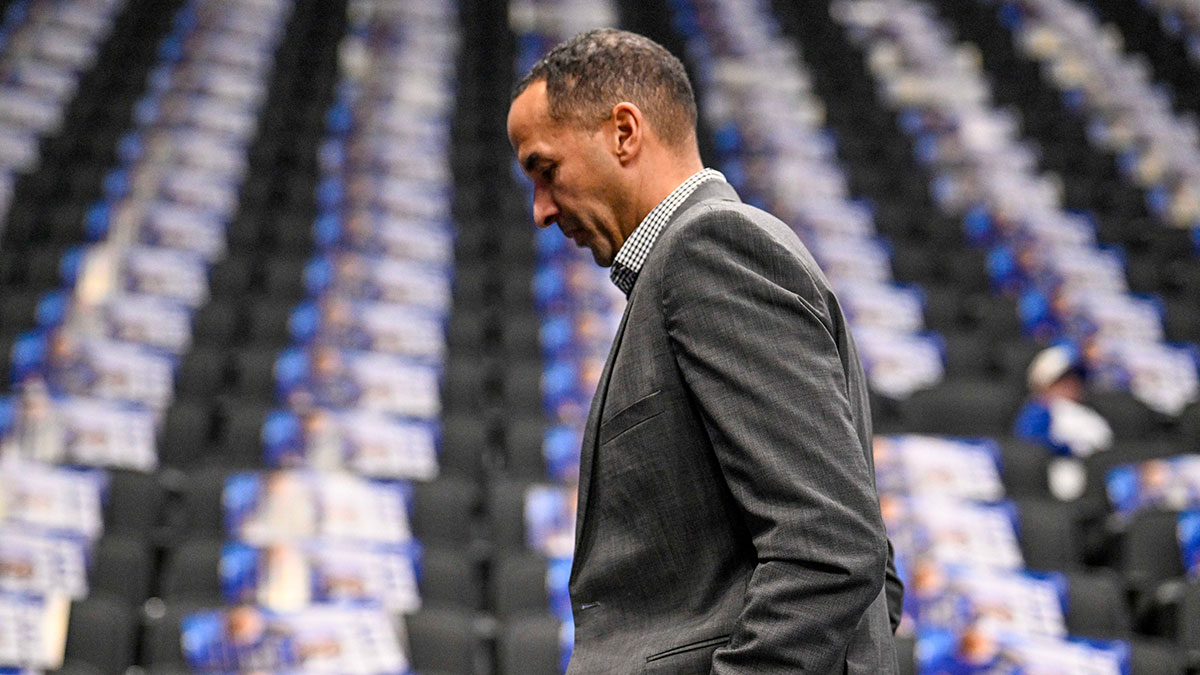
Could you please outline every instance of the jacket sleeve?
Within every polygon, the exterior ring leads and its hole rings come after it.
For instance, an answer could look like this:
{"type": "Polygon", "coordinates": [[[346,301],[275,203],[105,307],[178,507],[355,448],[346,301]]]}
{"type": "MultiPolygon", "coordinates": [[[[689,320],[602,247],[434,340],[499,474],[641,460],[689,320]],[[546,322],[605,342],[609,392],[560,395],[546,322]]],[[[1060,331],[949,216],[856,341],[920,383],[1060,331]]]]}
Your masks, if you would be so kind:
{"type": "Polygon", "coordinates": [[[864,613],[882,590],[889,552],[873,481],[853,417],[845,368],[839,348],[835,335],[840,328],[830,318],[829,299],[796,252],[741,211],[704,207],[709,210],[680,224],[668,246],[663,275],[663,314],[676,362],[696,403],[729,488],[740,509],[756,551],[757,562],[748,585],[746,601],[728,645],[714,652],[713,674],[755,672],[822,673],[841,672],[849,640],[864,613]]]}

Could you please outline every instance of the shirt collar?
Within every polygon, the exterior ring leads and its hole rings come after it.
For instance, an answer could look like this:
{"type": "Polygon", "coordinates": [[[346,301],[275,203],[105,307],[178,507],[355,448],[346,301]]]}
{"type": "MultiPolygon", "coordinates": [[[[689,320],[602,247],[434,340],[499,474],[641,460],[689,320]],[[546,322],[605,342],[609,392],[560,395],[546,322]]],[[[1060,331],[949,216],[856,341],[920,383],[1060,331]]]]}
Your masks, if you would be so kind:
{"type": "Polygon", "coordinates": [[[610,276],[614,284],[628,297],[653,245],[680,205],[687,200],[698,187],[708,181],[716,179],[724,180],[724,175],[713,169],[705,168],[689,177],[651,210],[625,241],[615,257],[611,269],[610,276]]]}

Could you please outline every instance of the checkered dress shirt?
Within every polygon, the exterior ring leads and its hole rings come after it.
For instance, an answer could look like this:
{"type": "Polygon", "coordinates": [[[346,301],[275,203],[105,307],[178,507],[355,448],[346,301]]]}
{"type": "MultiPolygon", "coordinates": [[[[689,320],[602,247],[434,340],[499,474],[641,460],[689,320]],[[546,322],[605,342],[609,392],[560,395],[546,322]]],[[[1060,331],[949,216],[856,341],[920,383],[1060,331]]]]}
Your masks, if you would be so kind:
{"type": "Polygon", "coordinates": [[[679,206],[703,183],[716,179],[724,180],[724,175],[713,169],[705,168],[689,177],[652,210],[635,229],[624,243],[614,259],[611,269],[610,276],[614,284],[628,297],[647,257],[662,230],[679,206]]]}

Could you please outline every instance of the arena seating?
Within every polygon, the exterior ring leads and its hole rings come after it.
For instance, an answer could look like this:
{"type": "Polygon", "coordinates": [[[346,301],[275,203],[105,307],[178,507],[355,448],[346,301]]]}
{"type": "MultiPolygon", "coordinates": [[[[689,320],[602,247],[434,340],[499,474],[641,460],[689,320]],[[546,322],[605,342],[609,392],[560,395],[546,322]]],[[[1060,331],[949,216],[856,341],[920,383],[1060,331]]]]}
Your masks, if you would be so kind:
{"type": "Polygon", "coordinates": [[[837,289],[870,378],[880,496],[910,598],[897,644],[903,672],[943,672],[975,632],[991,604],[1010,612],[986,625],[1006,656],[1041,654],[1070,672],[1084,659],[1130,675],[1200,672],[1200,171],[1200,4],[1190,0],[636,0],[544,2],[537,0],[0,0],[0,636],[23,630],[29,641],[0,640],[0,666],[68,673],[239,671],[261,658],[286,668],[274,638],[320,628],[343,650],[326,672],[562,673],[573,637],[568,596],[581,425],[625,301],[588,254],[529,222],[530,191],[509,149],[504,125],[512,83],[555,43],[591,26],[616,25],[648,35],[681,57],[697,89],[701,154],[751,202],[769,207],[799,233],[837,289]],[[1015,432],[1032,358],[1050,344],[1074,344],[1093,371],[1085,401],[1112,426],[1112,448],[1084,457],[1061,457],[1015,432]],[[1057,483],[1067,471],[1079,482],[1079,495],[1065,500],[1057,483]]]}

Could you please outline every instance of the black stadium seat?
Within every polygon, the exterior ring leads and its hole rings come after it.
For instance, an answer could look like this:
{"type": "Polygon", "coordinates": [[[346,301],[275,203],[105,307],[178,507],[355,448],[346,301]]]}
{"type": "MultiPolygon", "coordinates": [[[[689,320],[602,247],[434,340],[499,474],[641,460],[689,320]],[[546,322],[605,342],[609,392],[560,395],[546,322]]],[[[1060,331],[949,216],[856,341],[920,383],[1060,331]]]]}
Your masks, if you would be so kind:
{"type": "Polygon", "coordinates": [[[420,561],[419,587],[422,605],[426,608],[447,608],[465,610],[477,610],[482,608],[482,576],[479,563],[461,547],[432,545],[424,548],[420,561]]]}
{"type": "Polygon", "coordinates": [[[222,505],[222,497],[228,470],[213,467],[196,470],[187,474],[182,483],[180,499],[170,513],[168,524],[175,537],[203,538],[223,536],[224,532],[222,505]]]}
{"type": "Polygon", "coordinates": [[[499,672],[504,674],[553,675],[560,672],[561,651],[559,622],[552,616],[544,616],[520,618],[505,622],[501,628],[498,643],[499,672]]]}
{"type": "Polygon", "coordinates": [[[161,597],[168,602],[190,601],[215,605],[223,604],[220,576],[220,563],[222,543],[219,539],[189,539],[178,546],[167,555],[159,587],[161,597]]]}
{"type": "Polygon", "coordinates": [[[269,405],[238,399],[232,399],[223,402],[220,408],[219,438],[218,442],[225,458],[231,467],[254,468],[262,465],[264,454],[262,437],[264,422],[271,409],[269,405]]]}
{"type": "Polygon", "coordinates": [[[1101,639],[1127,639],[1131,636],[1132,625],[1130,612],[1124,597],[1125,591],[1121,578],[1110,570],[1093,572],[1072,572],[1067,575],[1068,591],[1066,618],[1068,631],[1071,635],[1101,639]]]}
{"type": "Polygon", "coordinates": [[[1119,391],[1091,391],[1085,400],[1085,404],[1097,411],[1111,426],[1116,439],[1123,441],[1139,441],[1148,440],[1158,435],[1160,429],[1159,416],[1129,392],[1119,391]]]}
{"type": "Polygon", "coordinates": [[[985,331],[979,330],[970,331],[961,330],[953,332],[946,332],[941,335],[945,348],[945,369],[948,377],[977,378],[987,375],[991,365],[994,336],[985,331]]]}
{"type": "Polygon", "coordinates": [[[1182,675],[1186,672],[1184,658],[1178,649],[1171,644],[1163,641],[1141,640],[1131,640],[1130,645],[1130,651],[1131,675],[1182,675]]]}
{"type": "Polygon", "coordinates": [[[304,290],[304,268],[308,263],[307,258],[279,258],[268,261],[264,269],[264,277],[265,289],[270,296],[282,300],[296,300],[303,296],[304,290]]]}
{"type": "Polygon", "coordinates": [[[1029,569],[1051,571],[1073,571],[1081,568],[1083,561],[1083,544],[1080,540],[1080,522],[1077,509],[1074,505],[1061,503],[1054,499],[1021,499],[1017,502],[1019,521],[1020,544],[1026,565],[1029,569]]]}
{"type": "Polygon", "coordinates": [[[99,539],[93,546],[89,583],[90,593],[106,595],[123,601],[132,609],[140,609],[150,593],[154,564],[150,543],[138,536],[110,534],[99,539]]]}
{"type": "Polygon", "coordinates": [[[211,346],[200,346],[189,351],[179,362],[176,373],[176,392],[181,396],[196,398],[206,398],[217,394],[225,383],[226,375],[226,355],[221,349],[211,346]]]}
{"type": "Polygon", "coordinates": [[[248,258],[235,255],[231,255],[213,265],[209,272],[210,293],[214,298],[225,299],[236,299],[243,294],[250,288],[252,281],[252,263],[248,258]]]}
{"type": "Polygon", "coordinates": [[[411,519],[414,535],[422,541],[464,548],[473,540],[476,534],[473,524],[480,499],[478,487],[473,481],[448,475],[433,482],[415,484],[411,519]]]}
{"type": "Polygon", "coordinates": [[[136,656],[136,611],[119,600],[97,594],[86,599],[72,603],[70,611],[65,656],[66,662],[82,662],[104,673],[122,673],[133,664],[136,656]]]}
{"type": "Polygon", "coordinates": [[[936,260],[929,253],[926,247],[918,243],[902,242],[893,242],[891,260],[893,273],[896,279],[905,282],[926,282],[934,276],[936,268],[936,260]]]}
{"type": "Polygon", "coordinates": [[[504,374],[503,387],[503,399],[507,407],[515,414],[531,414],[542,410],[542,365],[538,360],[527,361],[510,361],[504,374]]]}
{"type": "Polygon", "coordinates": [[[236,354],[233,362],[235,387],[237,392],[244,397],[266,403],[274,398],[275,385],[274,368],[278,350],[269,348],[256,348],[242,351],[236,354]]]}
{"type": "Polygon", "coordinates": [[[505,444],[508,470],[511,475],[535,479],[547,476],[547,466],[543,446],[546,427],[544,417],[540,415],[512,418],[505,426],[505,444]]]}
{"type": "Polygon", "coordinates": [[[549,596],[547,586],[547,577],[548,571],[547,560],[541,555],[530,553],[504,554],[496,559],[492,569],[490,591],[491,608],[502,621],[515,617],[543,613],[549,608],[549,596]]]}
{"type": "Polygon", "coordinates": [[[194,316],[192,336],[194,344],[215,347],[223,346],[237,340],[240,336],[240,316],[233,301],[225,300],[213,300],[200,307],[194,316]]]}
{"type": "Polygon", "coordinates": [[[1181,294],[1179,298],[1166,300],[1167,311],[1164,326],[1165,337],[1171,341],[1195,344],[1200,342],[1200,308],[1196,300],[1196,295],[1181,294]]]}
{"type": "Polygon", "coordinates": [[[447,416],[465,416],[479,419],[486,402],[491,396],[489,389],[492,367],[488,360],[481,357],[478,351],[455,350],[443,374],[442,390],[443,408],[447,416]]]}
{"type": "Polygon", "coordinates": [[[41,299],[41,295],[34,291],[23,291],[6,294],[0,301],[0,330],[4,330],[8,334],[15,334],[29,330],[34,327],[37,306],[41,299]]]}
{"type": "Polygon", "coordinates": [[[1045,347],[1026,338],[1016,337],[998,340],[994,354],[995,365],[999,375],[1003,380],[1023,389],[1026,387],[1026,375],[1028,367],[1035,355],[1045,347]]]}
{"type": "Polygon", "coordinates": [[[1200,447],[1200,402],[1194,402],[1185,409],[1180,415],[1178,419],[1178,430],[1182,441],[1185,447],[1200,447]]]}
{"type": "Polygon", "coordinates": [[[168,409],[160,427],[158,443],[159,462],[165,466],[178,467],[187,467],[196,465],[209,456],[209,450],[212,443],[213,417],[213,407],[208,403],[186,399],[178,400],[168,409]]]}
{"type": "Polygon", "coordinates": [[[248,339],[257,346],[264,347],[281,346],[289,340],[288,323],[289,317],[294,307],[294,303],[272,299],[258,302],[248,314],[248,339]]]}
{"type": "Polygon", "coordinates": [[[75,660],[63,662],[62,667],[54,671],[55,675],[105,675],[103,670],[86,662],[75,660]]]}
{"type": "Polygon", "coordinates": [[[493,425],[487,419],[475,414],[446,413],[442,417],[442,432],[439,459],[439,465],[443,474],[454,474],[475,479],[483,469],[482,459],[492,446],[493,425]]]}
{"type": "Polygon", "coordinates": [[[476,672],[478,659],[482,658],[482,643],[478,634],[473,613],[459,610],[439,609],[428,609],[405,617],[406,631],[413,669],[419,672],[429,671],[469,675],[476,672]]]}
{"type": "Polygon", "coordinates": [[[524,520],[525,493],[528,483],[510,480],[493,482],[490,486],[487,497],[488,533],[495,546],[501,549],[519,549],[526,545],[526,538],[524,520]]]}
{"type": "Polygon", "coordinates": [[[1048,472],[1052,455],[1043,447],[1010,437],[1003,437],[999,440],[1001,465],[1000,472],[1006,495],[1016,498],[1027,497],[1037,499],[1050,498],[1050,491],[1048,480],[1048,472]]]}
{"type": "Polygon", "coordinates": [[[961,435],[1002,435],[1008,431],[1020,402],[1020,393],[1003,384],[981,379],[948,380],[930,389],[917,392],[899,404],[901,417],[906,428],[913,432],[961,435]]]}
{"type": "Polygon", "coordinates": [[[1177,536],[1178,514],[1174,512],[1147,511],[1137,515],[1129,525],[1124,536],[1121,561],[1121,572],[1136,588],[1147,591],[1163,581],[1184,576],[1184,571],[1177,536]]]}
{"type": "Polygon", "coordinates": [[[1197,659],[1200,655],[1200,583],[1192,581],[1185,588],[1179,603],[1174,631],[1180,647],[1189,654],[1189,661],[1193,664],[1198,663],[1197,659]]]}

